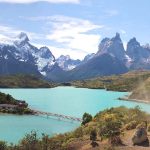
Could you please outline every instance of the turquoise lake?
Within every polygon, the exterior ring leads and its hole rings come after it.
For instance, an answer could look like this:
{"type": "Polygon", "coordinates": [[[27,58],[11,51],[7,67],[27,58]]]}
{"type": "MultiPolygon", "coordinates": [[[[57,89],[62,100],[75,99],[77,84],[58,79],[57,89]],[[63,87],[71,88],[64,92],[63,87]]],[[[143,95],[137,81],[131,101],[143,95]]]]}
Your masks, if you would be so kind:
{"type": "MultiPolygon", "coordinates": [[[[124,101],[117,100],[118,98],[128,94],[129,93],[123,92],[116,92],[94,89],[89,89],[69,87],[58,87],[50,89],[0,89],[1,92],[5,93],[10,94],[17,99],[24,100],[28,102],[30,108],[35,108],[33,109],[49,112],[67,115],[70,116],[80,117],[80,119],[85,111],[94,115],[98,112],[107,108],[119,106],[123,106],[132,107],[139,105],[144,111],[150,112],[150,105],[146,104],[138,103],[134,102],[124,101]]],[[[48,118],[41,116],[30,116],[6,115],[0,114],[0,140],[4,140],[10,142],[16,143],[26,134],[33,130],[36,131],[40,135],[43,133],[47,134],[51,136],[55,134],[71,131],[79,126],[79,122],[75,122],[59,120],[56,118],[48,118]]]]}

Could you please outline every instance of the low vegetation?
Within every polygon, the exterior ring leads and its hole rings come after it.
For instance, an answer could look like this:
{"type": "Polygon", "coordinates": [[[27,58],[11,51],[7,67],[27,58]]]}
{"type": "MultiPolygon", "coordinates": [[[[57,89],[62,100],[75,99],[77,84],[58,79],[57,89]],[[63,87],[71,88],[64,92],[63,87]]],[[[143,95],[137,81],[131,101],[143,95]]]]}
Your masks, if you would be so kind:
{"type": "Polygon", "coordinates": [[[51,82],[45,81],[47,80],[40,79],[40,77],[37,77],[33,75],[25,75],[19,74],[21,75],[16,75],[0,76],[0,88],[51,88],[56,86],[57,85],[51,82]]]}
{"type": "MultiPolygon", "coordinates": [[[[124,138],[125,133],[128,133],[130,129],[131,131],[135,129],[138,125],[143,123],[145,122],[150,123],[150,115],[142,111],[141,111],[139,107],[132,108],[130,109],[123,107],[117,107],[119,108],[115,108],[107,109],[98,113],[93,117],[91,121],[86,121],[88,122],[83,124],[78,128],[72,132],[57,135],[53,137],[47,137],[49,136],[43,134],[41,138],[38,138],[36,132],[30,132],[32,133],[26,135],[18,144],[19,145],[8,145],[4,142],[0,142],[0,144],[1,150],[71,150],[88,149],[92,149],[93,147],[97,147],[100,149],[123,149],[124,145],[123,136],[124,138]],[[126,126],[130,123],[135,125],[130,128],[126,128],[126,126]],[[136,122],[136,125],[133,123],[136,122]]],[[[89,117],[89,113],[83,116],[88,116],[87,118],[89,117]]],[[[127,147],[129,145],[126,145],[127,150],[131,145],[127,147]]],[[[149,124],[148,126],[148,131],[149,129],[149,124]]]]}
{"type": "Polygon", "coordinates": [[[28,105],[25,101],[19,100],[14,99],[11,95],[2,93],[0,91],[0,113],[4,113],[19,114],[31,114],[32,112],[33,111],[29,109],[28,106],[28,105]]]}
{"type": "Polygon", "coordinates": [[[17,100],[12,97],[11,95],[2,93],[0,91],[0,104],[12,104],[13,105],[18,104],[17,100]]]}
{"type": "Polygon", "coordinates": [[[93,79],[79,81],[75,81],[70,84],[77,87],[86,88],[98,89],[102,89],[106,88],[107,90],[116,91],[121,91],[128,92],[133,90],[140,85],[141,85],[141,83],[150,77],[150,71],[144,71],[140,70],[142,71],[134,71],[130,72],[120,75],[115,75],[102,77],[98,77],[93,79]]]}

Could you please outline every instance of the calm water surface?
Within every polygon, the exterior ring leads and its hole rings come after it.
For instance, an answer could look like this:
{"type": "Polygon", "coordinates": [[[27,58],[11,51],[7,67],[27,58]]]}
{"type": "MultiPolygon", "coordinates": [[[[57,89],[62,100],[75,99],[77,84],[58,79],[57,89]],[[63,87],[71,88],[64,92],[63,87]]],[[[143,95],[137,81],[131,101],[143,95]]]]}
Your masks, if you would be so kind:
{"type": "MultiPolygon", "coordinates": [[[[125,92],[115,92],[102,90],[92,89],[88,89],[69,87],[56,87],[58,88],[46,89],[0,89],[1,92],[8,93],[14,97],[18,99],[25,100],[28,102],[30,108],[34,108],[35,109],[54,113],[58,113],[66,115],[78,117],[82,117],[83,113],[86,112],[90,113],[94,115],[98,112],[107,108],[119,106],[123,105],[129,107],[133,107],[139,105],[144,111],[150,112],[150,105],[146,104],[142,104],[134,102],[122,101],[116,99],[122,96],[129,94],[125,92]]],[[[33,130],[37,131],[41,136],[41,133],[45,133],[51,136],[57,133],[62,133],[73,130],[79,126],[79,123],[75,122],[68,122],[55,119],[38,116],[28,116],[6,115],[0,115],[0,139],[10,142],[16,143],[27,133],[33,130]]]]}

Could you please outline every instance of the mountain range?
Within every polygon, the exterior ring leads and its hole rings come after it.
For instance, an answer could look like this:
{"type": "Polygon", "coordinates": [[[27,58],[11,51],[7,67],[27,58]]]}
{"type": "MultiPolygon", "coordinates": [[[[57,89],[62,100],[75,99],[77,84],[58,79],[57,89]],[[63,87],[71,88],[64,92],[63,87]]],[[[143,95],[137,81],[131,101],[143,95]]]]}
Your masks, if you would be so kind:
{"type": "Polygon", "coordinates": [[[88,54],[83,60],[78,60],[80,59],[75,60],[71,59],[69,55],[65,56],[61,55],[57,60],[48,47],[44,47],[38,48],[30,43],[30,41],[26,33],[21,32],[16,38],[14,38],[10,44],[0,43],[0,75],[24,74],[33,74],[37,76],[43,77],[49,80],[59,82],[65,82],[73,80],[79,80],[91,78],[99,76],[105,76],[115,74],[121,74],[133,70],[146,69],[150,70],[150,47],[148,44],[143,46],[137,41],[135,37],[130,40],[127,44],[127,49],[124,48],[123,43],[120,37],[120,34],[118,33],[112,38],[104,38],[99,44],[97,53],[88,54]]]}

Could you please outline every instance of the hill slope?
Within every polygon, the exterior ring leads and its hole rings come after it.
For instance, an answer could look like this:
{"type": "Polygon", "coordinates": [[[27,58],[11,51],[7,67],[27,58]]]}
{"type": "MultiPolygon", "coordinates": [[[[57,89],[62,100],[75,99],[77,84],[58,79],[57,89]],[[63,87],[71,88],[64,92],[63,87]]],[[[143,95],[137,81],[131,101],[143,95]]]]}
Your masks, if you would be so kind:
{"type": "Polygon", "coordinates": [[[143,82],[135,89],[134,89],[132,93],[129,97],[129,99],[135,99],[143,101],[147,102],[146,101],[150,103],[150,77],[143,82]]]}
{"type": "Polygon", "coordinates": [[[127,72],[128,70],[125,66],[119,59],[115,58],[108,54],[101,54],[103,55],[96,56],[91,59],[87,62],[77,67],[73,70],[70,73],[70,80],[75,80],[86,79],[94,77],[115,74],[119,74],[127,72]]]}
{"type": "Polygon", "coordinates": [[[10,76],[0,76],[0,88],[50,88],[55,86],[55,84],[48,82],[32,75],[14,75],[10,76]]]}
{"type": "Polygon", "coordinates": [[[150,71],[133,71],[131,72],[125,73],[125,74],[109,76],[99,77],[87,80],[77,81],[75,81],[71,83],[73,86],[87,88],[91,88],[102,89],[106,88],[107,90],[118,91],[124,91],[126,92],[134,90],[137,87],[144,81],[150,77],[150,71]]]}
{"type": "MultiPolygon", "coordinates": [[[[142,111],[137,107],[128,109],[128,108],[123,107],[119,107],[117,108],[113,108],[107,109],[98,113],[97,115],[91,118],[91,122],[90,119],[86,124],[82,125],[75,130],[71,132],[63,134],[56,135],[52,137],[43,134],[43,138],[37,138],[36,133],[32,131],[31,134],[27,134],[17,145],[10,145],[10,147],[7,146],[7,143],[3,142],[3,144],[1,141],[0,145],[5,144],[6,150],[12,149],[13,150],[19,149],[26,150],[27,147],[29,147],[29,150],[43,150],[43,146],[45,149],[54,150],[131,150],[129,149],[136,150],[149,150],[149,145],[145,146],[146,145],[134,146],[133,145],[132,138],[136,127],[145,127],[143,123],[145,123],[142,121],[147,121],[148,124],[150,121],[150,115],[149,115],[142,111]],[[95,140],[93,140],[93,134],[92,134],[94,130],[95,135],[94,133],[95,140]],[[92,147],[92,142],[96,145],[92,147]],[[118,142],[117,139],[121,139],[118,142]]],[[[150,140],[150,136],[148,134],[148,140],[150,140]]]]}

